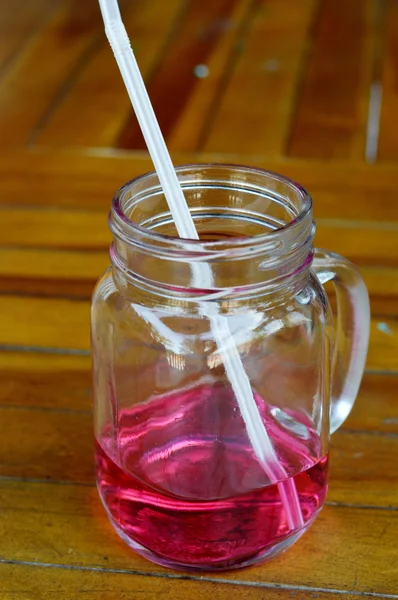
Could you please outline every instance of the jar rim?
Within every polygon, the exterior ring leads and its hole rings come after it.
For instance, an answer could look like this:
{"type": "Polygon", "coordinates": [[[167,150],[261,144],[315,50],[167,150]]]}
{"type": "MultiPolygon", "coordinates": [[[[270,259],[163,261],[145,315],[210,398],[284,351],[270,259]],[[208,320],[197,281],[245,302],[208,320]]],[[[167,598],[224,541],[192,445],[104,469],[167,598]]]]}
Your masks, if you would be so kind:
{"type": "MultiPolygon", "coordinates": [[[[163,190],[155,171],[148,172],[131,179],[118,189],[113,198],[109,220],[112,233],[123,241],[134,244],[138,239],[143,243],[159,248],[167,246],[172,246],[174,253],[183,251],[196,256],[204,253],[208,259],[214,254],[227,252],[232,249],[244,251],[248,246],[260,247],[264,250],[271,250],[279,247],[281,238],[287,236],[292,239],[301,238],[312,224],[312,198],[305,188],[292,179],[278,173],[264,169],[237,164],[206,162],[208,163],[194,163],[175,166],[178,178],[195,173],[230,172],[254,178],[259,177],[277,182],[292,190],[300,198],[300,209],[292,220],[277,228],[251,236],[237,236],[232,238],[208,240],[186,238],[160,233],[133,221],[126,213],[123,205],[124,197],[134,186],[138,187],[145,182],[152,182],[155,187],[147,190],[163,190]]],[[[244,181],[245,189],[241,181],[240,189],[260,190],[260,186],[244,181]]],[[[222,183],[221,177],[219,181],[208,179],[214,183],[222,183]]],[[[180,180],[183,190],[185,184],[180,180]]],[[[200,181],[196,185],[200,188],[200,181]]]]}

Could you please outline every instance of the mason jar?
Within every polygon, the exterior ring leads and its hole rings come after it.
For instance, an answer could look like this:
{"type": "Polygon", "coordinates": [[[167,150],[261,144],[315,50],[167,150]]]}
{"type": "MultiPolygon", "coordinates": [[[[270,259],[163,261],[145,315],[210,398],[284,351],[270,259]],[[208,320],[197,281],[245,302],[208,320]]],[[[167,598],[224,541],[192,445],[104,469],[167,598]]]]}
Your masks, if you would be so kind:
{"type": "Polygon", "coordinates": [[[157,177],[153,172],[126,183],[114,196],[109,221],[114,238],[110,252],[111,264],[96,286],[92,306],[92,344],[97,482],[100,496],[115,530],[137,552],[155,562],[174,568],[213,570],[236,568],[267,560],[289,547],[313,522],[324,504],[327,488],[329,436],[347,418],[355,399],[364,368],[369,334],[369,302],[365,286],[355,267],[339,255],[313,249],[314,227],[311,198],[301,186],[278,174],[241,166],[208,164],[178,167],[177,173],[200,239],[180,239],[157,177]],[[332,281],[338,311],[335,319],[322,285],[332,281]]]}

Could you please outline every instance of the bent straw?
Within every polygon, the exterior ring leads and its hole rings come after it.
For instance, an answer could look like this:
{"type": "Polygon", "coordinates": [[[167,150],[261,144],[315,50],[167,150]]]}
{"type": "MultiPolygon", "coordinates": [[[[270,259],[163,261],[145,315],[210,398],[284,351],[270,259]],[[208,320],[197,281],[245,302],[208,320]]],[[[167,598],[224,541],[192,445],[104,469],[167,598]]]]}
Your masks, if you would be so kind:
{"type": "MultiPolygon", "coordinates": [[[[113,51],[145,140],[179,236],[188,239],[200,239],[180,185],[148,95],[125,28],[121,16],[117,0],[99,0],[107,37],[113,51]]],[[[277,483],[290,530],[302,527],[304,523],[294,480],[287,476],[285,469],[279,462],[257,407],[248,378],[226,319],[218,313],[217,307],[210,303],[204,310],[204,314],[209,318],[212,331],[217,345],[222,356],[226,373],[236,397],[251,445],[256,456],[272,483],[277,483]]],[[[192,267],[194,287],[212,288],[213,279],[210,265],[203,263],[193,263],[192,267]]]]}

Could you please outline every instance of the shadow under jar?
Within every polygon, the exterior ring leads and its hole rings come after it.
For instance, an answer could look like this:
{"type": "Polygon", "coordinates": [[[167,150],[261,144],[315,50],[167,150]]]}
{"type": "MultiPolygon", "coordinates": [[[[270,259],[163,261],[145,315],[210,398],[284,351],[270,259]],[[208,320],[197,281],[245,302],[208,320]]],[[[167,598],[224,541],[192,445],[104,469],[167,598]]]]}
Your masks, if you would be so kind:
{"type": "Polygon", "coordinates": [[[201,240],[179,239],[156,174],[147,174],[124,185],[114,197],[109,224],[114,237],[111,252],[111,265],[97,284],[92,303],[92,342],[97,482],[100,496],[116,532],[136,551],[151,560],[169,567],[200,570],[237,568],[265,561],[289,547],[313,522],[326,499],[329,435],[344,421],[352,407],[363,372],[369,333],[369,306],[366,287],[352,264],[336,254],[313,250],[314,227],[310,197],[302,187],[277,174],[241,166],[209,164],[177,167],[178,176],[201,240]],[[215,342],[210,315],[215,313],[230,333],[228,340],[239,353],[259,419],[265,428],[283,477],[272,478],[255,453],[224,359],[231,349],[215,342]],[[282,492],[287,480],[298,504],[299,519],[293,524],[282,492]],[[338,310],[337,325],[321,283],[334,281],[338,310]],[[210,277],[200,282],[204,268],[210,277]]]}

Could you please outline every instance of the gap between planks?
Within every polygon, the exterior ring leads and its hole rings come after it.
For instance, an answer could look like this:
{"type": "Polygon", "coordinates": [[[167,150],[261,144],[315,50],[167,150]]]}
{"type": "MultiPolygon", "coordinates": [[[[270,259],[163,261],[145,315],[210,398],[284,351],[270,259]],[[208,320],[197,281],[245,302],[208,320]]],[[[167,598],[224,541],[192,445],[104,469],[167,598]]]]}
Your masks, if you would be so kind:
{"type": "MultiPolygon", "coordinates": [[[[61,486],[74,486],[92,488],[96,488],[96,483],[94,482],[66,480],[61,480],[38,478],[15,476],[8,476],[0,475],[0,482],[20,483],[61,486]]],[[[376,505],[361,503],[353,503],[338,501],[330,501],[326,500],[324,506],[340,508],[368,510],[377,510],[391,512],[398,512],[398,506],[388,505],[376,505]]]]}
{"type": "Polygon", "coordinates": [[[206,576],[198,576],[185,574],[165,573],[124,569],[114,569],[102,567],[92,567],[76,565],[66,565],[59,563],[45,563],[30,561],[22,561],[0,558],[0,563],[3,564],[47,568],[71,570],[78,571],[87,571],[120,574],[126,574],[139,576],[191,581],[202,581],[212,583],[217,583],[227,585],[251,587],[275,590],[300,591],[314,593],[328,593],[334,595],[351,595],[364,598],[370,597],[395,600],[398,599],[398,595],[375,592],[368,592],[353,590],[336,589],[323,587],[313,586],[282,584],[240,580],[231,580],[223,578],[206,576]]]}

